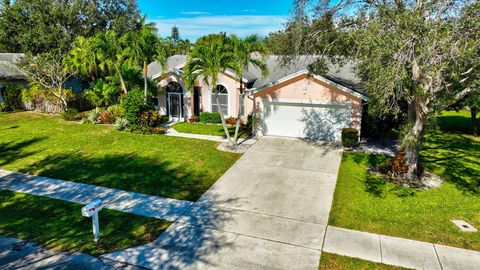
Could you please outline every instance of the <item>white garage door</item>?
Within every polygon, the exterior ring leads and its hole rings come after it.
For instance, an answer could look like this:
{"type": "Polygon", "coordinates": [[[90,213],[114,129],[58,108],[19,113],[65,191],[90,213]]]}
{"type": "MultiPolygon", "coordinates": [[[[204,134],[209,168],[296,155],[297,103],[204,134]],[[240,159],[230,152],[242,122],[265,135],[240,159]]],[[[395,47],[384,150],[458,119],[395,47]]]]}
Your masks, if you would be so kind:
{"type": "Polygon", "coordinates": [[[314,140],[341,141],[341,129],[351,127],[351,115],[352,113],[351,104],[347,103],[329,104],[300,103],[293,101],[272,102],[265,99],[263,102],[263,114],[261,126],[264,135],[268,135],[294,137],[305,138],[314,140]]]}

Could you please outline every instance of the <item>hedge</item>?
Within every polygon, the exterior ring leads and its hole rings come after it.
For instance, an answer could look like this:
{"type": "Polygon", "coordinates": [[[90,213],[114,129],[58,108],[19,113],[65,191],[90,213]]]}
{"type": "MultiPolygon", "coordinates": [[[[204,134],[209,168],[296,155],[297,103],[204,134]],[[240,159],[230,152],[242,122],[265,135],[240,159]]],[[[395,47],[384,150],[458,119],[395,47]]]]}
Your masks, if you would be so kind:
{"type": "Polygon", "coordinates": [[[351,147],[358,143],[359,139],[358,130],[354,128],[344,128],[346,129],[342,129],[342,142],[344,147],[351,147]]]}
{"type": "Polygon", "coordinates": [[[215,123],[213,124],[221,123],[221,117],[219,113],[217,112],[204,112],[200,113],[200,122],[205,123],[215,123]]]}

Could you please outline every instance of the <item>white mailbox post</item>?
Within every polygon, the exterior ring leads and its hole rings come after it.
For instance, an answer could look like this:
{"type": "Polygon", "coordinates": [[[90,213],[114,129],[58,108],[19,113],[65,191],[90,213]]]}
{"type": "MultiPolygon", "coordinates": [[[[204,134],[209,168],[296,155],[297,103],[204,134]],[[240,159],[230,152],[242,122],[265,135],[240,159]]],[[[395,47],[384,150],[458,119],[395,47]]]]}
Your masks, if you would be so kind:
{"type": "Polygon", "coordinates": [[[103,204],[101,200],[98,199],[83,207],[81,211],[83,216],[88,217],[92,217],[93,231],[94,237],[94,241],[97,242],[99,238],[100,231],[99,227],[99,223],[98,212],[103,209],[103,204]]]}

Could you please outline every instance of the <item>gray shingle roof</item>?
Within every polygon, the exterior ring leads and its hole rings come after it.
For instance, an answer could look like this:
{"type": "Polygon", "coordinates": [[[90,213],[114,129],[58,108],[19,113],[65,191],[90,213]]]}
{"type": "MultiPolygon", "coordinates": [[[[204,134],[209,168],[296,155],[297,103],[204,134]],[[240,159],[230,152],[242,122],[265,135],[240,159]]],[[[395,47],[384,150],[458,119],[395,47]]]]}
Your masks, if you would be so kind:
{"type": "MultiPolygon", "coordinates": [[[[169,57],[167,60],[167,64],[166,71],[168,72],[181,65],[186,63],[186,59],[187,59],[186,55],[176,55],[169,57]]],[[[148,65],[148,71],[147,76],[151,78],[152,77],[161,73],[163,73],[161,65],[156,60],[148,65]]]]}
{"type": "Polygon", "coordinates": [[[19,71],[16,65],[24,55],[25,54],[9,53],[0,53],[0,79],[5,80],[20,80],[25,79],[25,77],[23,73],[19,71]]]}
{"type": "MultiPolygon", "coordinates": [[[[314,56],[300,56],[286,65],[283,65],[281,61],[281,56],[271,55],[266,60],[268,71],[268,76],[262,77],[261,70],[251,65],[244,71],[244,78],[251,82],[248,88],[259,88],[274,83],[279,80],[303,70],[308,69],[309,65],[315,62],[318,57],[314,56]]],[[[323,74],[322,76],[334,82],[363,94],[362,88],[360,84],[360,80],[355,76],[355,64],[353,61],[349,61],[341,65],[336,65],[331,63],[327,64],[328,70],[327,74],[323,74]]],[[[174,55],[176,56],[169,57],[167,63],[167,71],[171,71],[172,69],[185,63],[187,58],[183,55],[174,55]]],[[[149,65],[148,77],[152,77],[157,74],[161,73],[161,67],[158,62],[154,62],[149,65]]]]}

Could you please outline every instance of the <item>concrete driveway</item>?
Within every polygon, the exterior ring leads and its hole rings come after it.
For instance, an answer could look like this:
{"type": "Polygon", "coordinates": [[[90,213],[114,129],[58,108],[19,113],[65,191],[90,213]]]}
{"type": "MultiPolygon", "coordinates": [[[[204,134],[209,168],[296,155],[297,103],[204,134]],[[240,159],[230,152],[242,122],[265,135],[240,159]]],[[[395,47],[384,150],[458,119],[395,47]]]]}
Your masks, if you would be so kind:
{"type": "Polygon", "coordinates": [[[264,137],[248,150],[246,154],[207,192],[154,243],[149,245],[109,254],[107,258],[156,269],[318,269],[319,261],[342,153],[342,148],[331,143],[309,142],[286,138],[264,137]]]}

